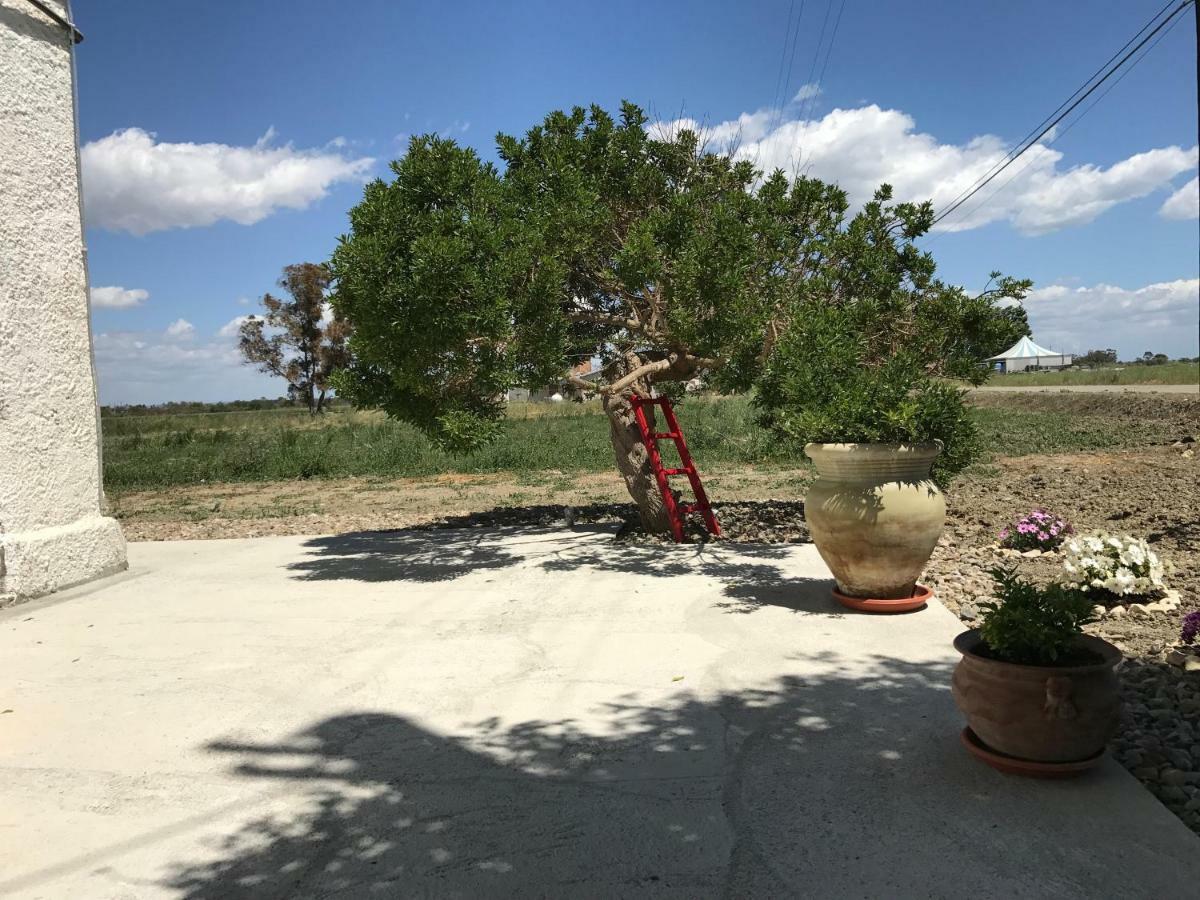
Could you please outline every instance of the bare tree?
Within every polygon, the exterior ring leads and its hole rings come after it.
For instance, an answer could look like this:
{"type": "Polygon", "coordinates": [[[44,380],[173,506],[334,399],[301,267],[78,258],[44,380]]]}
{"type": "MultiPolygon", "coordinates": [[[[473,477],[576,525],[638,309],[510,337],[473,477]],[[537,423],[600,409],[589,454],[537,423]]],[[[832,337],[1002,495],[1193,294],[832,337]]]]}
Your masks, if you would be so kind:
{"type": "Polygon", "coordinates": [[[349,358],[346,341],[350,325],[327,305],[326,297],[331,281],[331,273],[324,264],[301,263],[285,267],[278,284],[292,299],[280,299],[267,292],[261,301],[266,313],[262,316],[251,316],[241,325],[239,348],[247,363],[255,365],[263,372],[282,378],[288,383],[288,395],[294,401],[303,401],[313,416],[323,411],[329,389],[329,378],[333,371],[348,364],[349,358]]]}

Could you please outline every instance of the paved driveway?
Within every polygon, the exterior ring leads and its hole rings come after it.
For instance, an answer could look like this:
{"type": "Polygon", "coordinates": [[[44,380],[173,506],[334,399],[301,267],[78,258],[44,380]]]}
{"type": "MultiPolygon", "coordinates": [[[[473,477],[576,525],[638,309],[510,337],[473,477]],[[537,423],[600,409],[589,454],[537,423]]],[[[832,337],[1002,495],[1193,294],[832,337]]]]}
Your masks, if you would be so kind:
{"type": "Polygon", "coordinates": [[[379,534],[131,545],[131,571],[100,586],[0,612],[0,892],[23,897],[716,896],[901,897],[1193,897],[1200,880],[1200,841],[1112,762],[1082,781],[1040,784],[1001,775],[970,760],[958,745],[959,720],[948,690],[957,622],[941,607],[890,619],[845,613],[830,605],[826,572],[812,548],[619,548],[597,530],[545,530],[379,534]]]}

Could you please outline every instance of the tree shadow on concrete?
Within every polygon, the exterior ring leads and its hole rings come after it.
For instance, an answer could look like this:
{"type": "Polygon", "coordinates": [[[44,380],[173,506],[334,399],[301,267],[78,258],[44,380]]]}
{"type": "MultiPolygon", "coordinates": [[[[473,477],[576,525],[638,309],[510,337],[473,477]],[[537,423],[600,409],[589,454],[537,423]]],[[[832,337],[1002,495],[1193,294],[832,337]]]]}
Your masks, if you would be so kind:
{"type": "MultiPolygon", "coordinates": [[[[770,686],[703,697],[682,691],[666,702],[643,703],[630,693],[589,712],[586,723],[572,719],[468,722],[455,734],[437,734],[403,717],[375,712],[332,717],[276,743],[214,742],[209,750],[229,757],[234,771],[258,787],[275,781],[291,784],[282,801],[222,840],[209,860],[175,866],[166,885],[188,897],[433,896],[617,896],[646,893],[695,897],[763,891],[770,894],[804,893],[810,866],[840,869],[862,850],[852,832],[833,839],[829,830],[861,827],[854,817],[838,826],[829,821],[827,804],[845,792],[844,774],[861,781],[873,805],[872,852],[884,845],[927,856],[947,868],[944,842],[927,834],[909,851],[907,832],[920,820],[890,834],[890,813],[906,804],[875,789],[901,790],[908,802],[916,800],[928,776],[911,780],[905,770],[916,750],[926,766],[959,765],[953,732],[932,738],[913,724],[949,703],[946,667],[876,657],[856,675],[787,676],[770,686]],[[845,838],[838,860],[819,861],[810,843],[818,833],[825,848],[845,838]]],[[[879,876],[873,863],[861,872],[864,887],[879,876]]]]}
{"type": "Polygon", "coordinates": [[[313,538],[303,544],[310,556],[287,566],[301,580],[353,580],[367,582],[447,582],[476,573],[523,566],[564,573],[586,569],[665,579],[701,575],[721,582],[726,598],[719,605],[730,612],[745,613],[770,605],[802,613],[830,614],[835,609],[830,600],[831,580],[797,577],[786,570],[793,545],[720,542],[676,545],[664,542],[613,542],[611,525],[573,525],[459,529],[448,528],[363,532],[313,538]]]}
{"type": "Polygon", "coordinates": [[[270,784],[287,786],[194,859],[173,864],[163,885],[189,898],[417,896],[683,896],[961,897],[965,891],[983,897],[1185,896],[1196,868],[1183,859],[1166,860],[1179,849],[1178,824],[1136,814],[1140,826],[1113,836],[1112,821],[1130,812],[1102,773],[1075,782],[1036,782],[999,775],[969,758],[957,742],[958,717],[948,693],[949,665],[876,656],[851,661],[825,657],[794,660],[797,671],[766,686],[704,695],[686,692],[645,700],[628,693],[575,719],[467,722],[445,734],[386,712],[333,716],[274,743],[215,742],[208,746],[248,782],[247,796],[263,796],[270,784]],[[1120,865],[1097,864],[1097,856],[1119,847],[1120,865]]]}

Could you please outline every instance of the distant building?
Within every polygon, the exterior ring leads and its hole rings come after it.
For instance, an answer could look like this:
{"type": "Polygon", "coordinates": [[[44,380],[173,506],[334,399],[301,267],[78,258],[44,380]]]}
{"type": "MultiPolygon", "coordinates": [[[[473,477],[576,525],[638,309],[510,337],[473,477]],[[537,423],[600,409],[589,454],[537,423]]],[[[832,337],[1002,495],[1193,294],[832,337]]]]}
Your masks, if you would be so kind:
{"type": "MultiPolygon", "coordinates": [[[[577,394],[578,390],[565,380],[532,391],[524,388],[512,388],[507,392],[506,399],[510,402],[555,402],[577,394]]],[[[599,367],[594,367],[593,360],[588,359],[578,364],[572,368],[572,374],[588,382],[597,383],[601,374],[599,367]]]]}
{"type": "Polygon", "coordinates": [[[1037,344],[1028,336],[1022,338],[1005,352],[989,359],[995,370],[1005,373],[1024,371],[1030,369],[1062,369],[1073,364],[1073,355],[1047,349],[1037,344]]]}

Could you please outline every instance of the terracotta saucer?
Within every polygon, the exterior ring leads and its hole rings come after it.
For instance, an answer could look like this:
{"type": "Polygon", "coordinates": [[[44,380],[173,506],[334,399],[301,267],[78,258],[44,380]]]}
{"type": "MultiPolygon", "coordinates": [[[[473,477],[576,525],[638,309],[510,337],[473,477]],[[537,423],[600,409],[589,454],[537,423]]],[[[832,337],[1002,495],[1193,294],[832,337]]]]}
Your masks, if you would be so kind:
{"type": "Polygon", "coordinates": [[[1065,778],[1078,776],[1096,766],[1104,756],[1104,750],[1089,758],[1077,761],[1057,763],[1032,761],[1006,755],[993,750],[984,745],[970,727],[965,727],[961,733],[961,740],[966,749],[976,758],[1001,772],[1035,778],[1065,778]]]}
{"type": "Polygon", "coordinates": [[[832,590],[833,597],[843,606],[860,611],[876,613],[900,613],[913,611],[924,607],[929,599],[933,597],[933,590],[917,583],[912,598],[880,599],[853,597],[840,593],[835,586],[832,590]]]}

